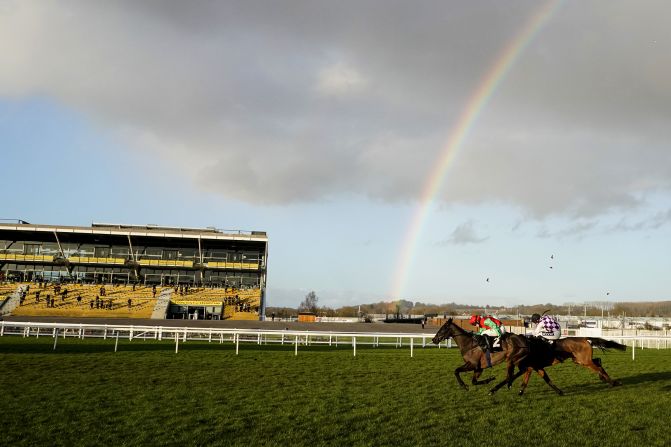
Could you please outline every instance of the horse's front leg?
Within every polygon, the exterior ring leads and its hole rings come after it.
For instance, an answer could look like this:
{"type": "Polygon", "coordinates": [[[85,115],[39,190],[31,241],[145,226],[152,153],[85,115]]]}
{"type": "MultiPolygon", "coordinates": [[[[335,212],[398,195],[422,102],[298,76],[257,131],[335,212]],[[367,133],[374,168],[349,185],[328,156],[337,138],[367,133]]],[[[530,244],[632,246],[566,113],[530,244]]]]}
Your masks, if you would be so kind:
{"type": "Polygon", "coordinates": [[[514,376],[514,371],[515,365],[512,361],[508,360],[507,364],[507,368],[506,379],[508,389],[510,389],[512,386],[513,381],[522,374],[522,369],[520,368],[519,374],[515,375],[514,376]]]}
{"type": "Polygon", "coordinates": [[[524,372],[525,371],[521,369],[511,378],[506,377],[506,378],[491,389],[490,390],[489,394],[492,395],[502,387],[507,384],[508,384],[508,388],[510,388],[510,386],[514,380],[521,376],[524,372]]]}
{"type": "Polygon", "coordinates": [[[524,374],[523,382],[520,390],[517,394],[521,396],[523,395],[525,390],[528,385],[529,380],[531,375],[531,372],[534,370],[531,368],[527,368],[524,374]]]}
{"type": "Polygon", "coordinates": [[[553,384],[549,376],[544,370],[545,369],[541,369],[537,370],[537,372],[544,380],[557,394],[562,395],[564,394],[563,391],[553,384]]]}
{"type": "Polygon", "coordinates": [[[470,363],[469,364],[468,362],[463,365],[455,369],[455,376],[459,384],[463,389],[468,390],[468,386],[464,383],[460,376],[460,372],[465,372],[473,370],[473,368],[470,363]]]}

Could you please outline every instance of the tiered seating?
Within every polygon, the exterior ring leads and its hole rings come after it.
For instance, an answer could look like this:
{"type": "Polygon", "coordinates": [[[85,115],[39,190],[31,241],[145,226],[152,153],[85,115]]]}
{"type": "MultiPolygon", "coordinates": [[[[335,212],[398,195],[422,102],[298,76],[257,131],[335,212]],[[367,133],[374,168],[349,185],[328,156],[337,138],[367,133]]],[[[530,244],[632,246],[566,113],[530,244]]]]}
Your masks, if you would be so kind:
{"type": "Polygon", "coordinates": [[[10,283],[0,283],[0,297],[4,297],[8,295],[10,295],[16,291],[20,284],[21,283],[8,282],[10,283]]]}
{"type": "Polygon", "coordinates": [[[258,319],[258,313],[260,305],[261,292],[259,288],[253,289],[221,288],[189,288],[187,293],[178,292],[174,292],[171,299],[172,303],[183,305],[201,306],[225,304],[223,319],[246,320],[254,320],[258,319]]]}
{"type": "MultiPolygon", "coordinates": [[[[54,285],[49,285],[45,288],[32,286],[23,303],[15,308],[12,314],[19,316],[51,316],[74,317],[101,317],[150,318],[156,302],[152,295],[152,287],[137,287],[134,292],[131,286],[105,286],[105,294],[101,297],[101,285],[87,285],[65,284],[60,289],[61,293],[56,293],[54,285]],[[53,299],[53,305],[46,303],[47,294],[53,299]],[[67,297],[63,297],[62,293],[66,289],[68,290],[67,297]],[[39,302],[36,300],[36,294],[39,290],[39,302]],[[81,301],[77,300],[77,296],[81,296],[81,301]],[[131,300],[130,307],[127,301],[131,300]]],[[[160,289],[157,289],[156,295],[160,295],[160,289]]]]}

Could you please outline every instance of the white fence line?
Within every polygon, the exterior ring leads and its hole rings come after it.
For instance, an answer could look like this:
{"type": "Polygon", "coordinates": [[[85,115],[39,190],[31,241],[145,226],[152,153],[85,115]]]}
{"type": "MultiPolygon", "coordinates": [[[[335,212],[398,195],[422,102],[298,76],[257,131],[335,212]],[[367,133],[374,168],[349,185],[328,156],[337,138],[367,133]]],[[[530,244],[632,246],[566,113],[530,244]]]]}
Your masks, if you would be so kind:
{"type": "MultiPolygon", "coordinates": [[[[298,346],[321,345],[336,346],[351,345],[355,357],[357,345],[380,346],[394,346],[401,349],[404,345],[410,347],[410,357],[414,356],[415,341],[420,342],[422,347],[433,347],[431,340],[434,334],[362,332],[304,331],[182,327],[103,324],[1,321],[0,326],[0,336],[11,335],[19,335],[23,337],[40,336],[86,338],[101,338],[116,337],[115,352],[118,348],[118,339],[120,335],[129,339],[154,340],[174,340],[176,354],[179,350],[179,343],[189,341],[217,341],[221,344],[227,341],[235,344],[238,355],[240,342],[262,344],[275,343],[283,345],[295,344],[295,356],[298,352],[298,346]]],[[[447,340],[436,347],[452,348],[452,340],[447,340]]]]}
{"type": "MultiPolygon", "coordinates": [[[[117,351],[119,336],[128,337],[130,342],[134,339],[151,340],[174,340],[176,354],[179,350],[179,342],[198,341],[218,342],[222,345],[226,340],[234,344],[238,355],[240,342],[254,343],[258,345],[273,343],[284,345],[294,344],[294,354],[298,355],[298,346],[321,345],[335,346],[342,345],[351,345],[355,357],[357,346],[394,346],[401,349],[404,345],[410,347],[410,357],[414,356],[415,342],[421,343],[422,348],[435,346],[431,341],[432,333],[343,332],[323,331],[305,331],[183,327],[72,323],[0,321],[0,336],[11,335],[26,337],[50,336],[54,338],[54,350],[56,349],[58,336],[77,338],[115,338],[115,352],[117,351]]],[[[637,349],[668,349],[671,345],[671,337],[633,336],[603,336],[602,338],[619,342],[631,347],[633,360],[637,349]]],[[[453,345],[452,340],[447,340],[439,344],[450,349],[453,345]]]]}

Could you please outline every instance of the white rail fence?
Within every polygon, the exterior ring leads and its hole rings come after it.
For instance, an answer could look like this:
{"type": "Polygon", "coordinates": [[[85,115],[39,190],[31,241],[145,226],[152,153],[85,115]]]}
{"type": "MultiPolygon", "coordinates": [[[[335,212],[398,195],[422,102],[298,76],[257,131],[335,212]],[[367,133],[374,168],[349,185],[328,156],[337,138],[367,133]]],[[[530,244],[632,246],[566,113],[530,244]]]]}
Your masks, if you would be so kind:
{"type": "MultiPolygon", "coordinates": [[[[46,336],[54,339],[53,349],[56,349],[59,338],[97,338],[114,340],[114,352],[118,350],[118,339],[141,340],[175,341],[175,353],[179,353],[179,344],[189,341],[202,341],[235,344],[236,356],[239,352],[241,343],[294,345],[294,355],[298,355],[299,346],[319,345],[332,347],[343,346],[351,346],[354,357],[357,352],[357,346],[380,346],[409,347],[410,357],[414,357],[414,347],[439,347],[452,348],[453,344],[451,339],[435,346],[431,341],[433,334],[364,332],[300,331],[185,327],[100,324],[86,324],[0,321],[0,336],[42,337],[46,336]]],[[[637,349],[668,349],[671,344],[671,337],[633,336],[601,337],[630,346],[633,360],[637,349]]]]}

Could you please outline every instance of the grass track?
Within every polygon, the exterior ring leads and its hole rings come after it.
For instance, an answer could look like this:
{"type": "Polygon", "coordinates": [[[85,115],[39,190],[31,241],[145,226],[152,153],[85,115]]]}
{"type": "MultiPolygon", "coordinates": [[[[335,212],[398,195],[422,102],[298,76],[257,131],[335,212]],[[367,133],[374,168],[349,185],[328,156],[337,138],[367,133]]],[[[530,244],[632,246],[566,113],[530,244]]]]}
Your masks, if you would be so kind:
{"type": "MultiPolygon", "coordinates": [[[[415,348],[415,358],[409,358],[409,349],[359,347],[354,358],[350,347],[301,347],[296,358],[291,347],[243,344],[237,357],[232,344],[186,342],[175,355],[172,342],[120,341],[119,352],[113,353],[113,341],[60,339],[54,353],[52,337],[29,338],[0,337],[1,413],[0,445],[288,445],[383,445],[406,446],[499,444],[505,446],[550,444],[557,446],[655,446],[670,445],[671,350],[637,350],[636,362],[628,352],[599,354],[608,373],[625,384],[613,389],[601,383],[595,374],[569,363],[549,368],[548,373],[567,396],[559,397],[536,375],[523,398],[503,388],[494,398],[487,395],[488,385],[466,392],[458,388],[452,372],[461,362],[457,350],[415,348]]],[[[493,369],[497,378],[504,378],[503,365],[493,369]]]]}

